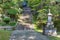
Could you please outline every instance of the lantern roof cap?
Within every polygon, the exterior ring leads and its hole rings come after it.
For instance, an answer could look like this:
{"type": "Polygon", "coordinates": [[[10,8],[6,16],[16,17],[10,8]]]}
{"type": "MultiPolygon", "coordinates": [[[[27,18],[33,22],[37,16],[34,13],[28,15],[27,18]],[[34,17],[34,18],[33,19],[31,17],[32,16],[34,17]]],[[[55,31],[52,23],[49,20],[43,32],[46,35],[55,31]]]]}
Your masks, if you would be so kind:
{"type": "Polygon", "coordinates": [[[48,15],[52,15],[50,11],[50,8],[49,11],[48,15]]]}

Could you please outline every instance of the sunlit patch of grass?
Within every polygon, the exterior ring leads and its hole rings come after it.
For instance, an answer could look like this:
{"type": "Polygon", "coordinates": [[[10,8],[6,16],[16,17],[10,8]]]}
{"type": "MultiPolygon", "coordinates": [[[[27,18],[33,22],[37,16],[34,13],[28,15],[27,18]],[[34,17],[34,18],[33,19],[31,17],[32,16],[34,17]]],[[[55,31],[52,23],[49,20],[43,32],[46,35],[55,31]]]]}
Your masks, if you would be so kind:
{"type": "Polygon", "coordinates": [[[0,30],[0,40],[9,40],[10,36],[10,35],[12,31],[0,30]]]}
{"type": "Polygon", "coordinates": [[[41,29],[39,30],[34,30],[38,32],[43,32],[41,29]]]}
{"type": "Polygon", "coordinates": [[[59,37],[55,37],[51,36],[48,38],[51,40],[60,40],[60,38],[59,37]]]}
{"type": "Polygon", "coordinates": [[[60,40],[60,32],[57,32],[57,36],[53,37],[54,36],[49,36],[49,39],[52,40],[60,40]]]}
{"type": "Polygon", "coordinates": [[[60,32],[56,32],[58,33],[56,37],[60,38],[60,32]]]}
{"type": "Polygon", "coordinates": [[[60,35],[57,35],[58,38],[60,38],[60,35]]]}

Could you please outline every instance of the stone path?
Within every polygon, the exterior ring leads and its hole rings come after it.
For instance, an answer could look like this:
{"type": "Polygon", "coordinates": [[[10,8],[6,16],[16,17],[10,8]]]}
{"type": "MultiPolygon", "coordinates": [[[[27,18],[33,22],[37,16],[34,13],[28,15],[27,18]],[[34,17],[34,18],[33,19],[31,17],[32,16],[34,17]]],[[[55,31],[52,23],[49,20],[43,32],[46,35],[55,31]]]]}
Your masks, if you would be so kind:
{"type": "Polygon", "coordinates": [[[50,40],[45,36],[43,36],[43,35],[39,33],[34,31],[35,30],[17,30],[13,31],[13,33],[11,35],[10,40],[50,40]]]}

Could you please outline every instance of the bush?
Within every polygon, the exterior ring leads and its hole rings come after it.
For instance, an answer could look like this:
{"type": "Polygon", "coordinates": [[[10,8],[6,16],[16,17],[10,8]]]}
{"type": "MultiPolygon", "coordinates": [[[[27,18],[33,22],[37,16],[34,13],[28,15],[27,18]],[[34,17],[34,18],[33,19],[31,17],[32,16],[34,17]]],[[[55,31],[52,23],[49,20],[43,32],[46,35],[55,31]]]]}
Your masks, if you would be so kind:
{"type": "Polygon", "coordinates": [[[60,31],[60,20],[55,20],[54,23],[54,25],[57,29],[57,31],[60,31]]]}
{"type": "Polygon", "coordinates": [[[9,22],[10,26],[15,26],[16,24],[16,22],[10,22],[10,24],[9,22]]]}
{"type": "Polygon", "coordinates": [[[46,23],[38,23],[37,25],[37,29],[43,29],[41,28],[45,27],[46,23]]]}
{"type": "Polygon", "coordinates": [[[17,12],[18,14],[18,10],[14,9],[8,9],[8,11],[7,11],[9,15],[16,15],[17,12]]]}
{"type": "Polygon", "coordinates": [[[5,9],[11,8],[9,6],[9,3],[7,2],[5,3],[4,3],[2,7],[5,9]]]}
{"type": "Polygon", "coordinates": [[[7,18],[3,18],[3,20],[7,25],[9,23],[10,19],[9,17],[5,17],[7,18]]]}

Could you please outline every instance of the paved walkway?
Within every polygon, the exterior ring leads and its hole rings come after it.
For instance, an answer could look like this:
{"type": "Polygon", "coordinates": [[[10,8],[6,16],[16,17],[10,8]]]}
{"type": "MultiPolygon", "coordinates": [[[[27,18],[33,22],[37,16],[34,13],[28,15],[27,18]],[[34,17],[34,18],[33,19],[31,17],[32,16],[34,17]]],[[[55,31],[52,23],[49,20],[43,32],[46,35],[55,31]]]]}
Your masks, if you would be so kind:
{"type": "Polygon", "coordinates": [[[45,36],[44,36],[41,34],[32,30],[17,30],[13,31],[13,33],[11,35],[10,40],[50,40],[45,36]]]}

